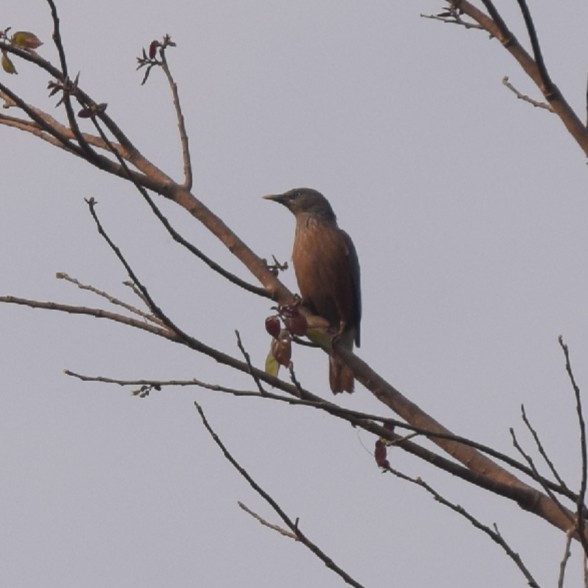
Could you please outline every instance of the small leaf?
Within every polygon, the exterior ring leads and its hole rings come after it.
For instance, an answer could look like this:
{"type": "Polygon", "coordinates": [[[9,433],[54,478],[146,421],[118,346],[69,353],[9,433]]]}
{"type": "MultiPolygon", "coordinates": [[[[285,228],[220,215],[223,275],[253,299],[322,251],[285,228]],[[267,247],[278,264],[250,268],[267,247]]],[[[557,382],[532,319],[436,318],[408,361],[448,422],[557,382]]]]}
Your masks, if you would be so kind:
{"type": "Polygon", "coordinates": [[[274,356],[272,350],[271,352],[271,348],[267,355],[265,363],[265,373],[272,376],[277,376],[278,374],[280,365],[274,356]]]}
{"type": "Polygon", "coordinates": [[[8,56],[6,52],[2,52],[1,64],[2,68],[6,73],[11,74],[17,74],[16,68],[8,56]]]}
{"type": "Polygon", "coordinates": [[[89,108],[82,108],[78,113],[78,117],[83,118],[91,118],[92,116],[92,110],[89,108]]]}
{"type": "Polygon", "coordinates": [[[36,35],[30,32],[26,31],[18,31],[13,34],[11,40],[11,44],[15,47],[27,50],[32,50],[36,49],[43,44],[36,35]]]}

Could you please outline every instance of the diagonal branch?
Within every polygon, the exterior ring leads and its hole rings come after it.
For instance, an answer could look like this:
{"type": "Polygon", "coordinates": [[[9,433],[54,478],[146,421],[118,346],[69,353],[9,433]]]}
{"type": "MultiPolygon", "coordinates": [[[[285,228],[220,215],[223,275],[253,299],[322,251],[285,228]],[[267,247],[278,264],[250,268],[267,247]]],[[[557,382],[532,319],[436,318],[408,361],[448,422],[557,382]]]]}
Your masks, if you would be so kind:
{"type": "Polygon", "coordinates": [[[522,13],[525,24],[529,35],[534,57],[542,82],[542,93],[546,96],[550,94],[553,83],[549,75],[545,64],[540,45],[536,31],[530,11],[526,2],[526,0],[517,0],[522,13]]]}
{"type": "Polygon", "coordinates": [[[504,539],[496,527],[493,529],[482,523],[465,509],[459,505],[453,503],[441,495],[430,485],[420,478],[413,478],[403,473],[388,466],[385,471],[393,474],[399,478],[421,487],[431,494],[435,500],[463,517],[467,520],[476,528],[480,530],[490,537],[494,542],[498,544],[513,561],[525,577],[530,587],[539,588],[539,584],[535,580],[530,572],[524,564],[518,553],[513,550],[504,539]]]}
{"type": "Polygon", "coordinates": [[[356,378],[369,389],[371,390],[375,397],[407,421],[416,426],[444,436],[429,436],[432,441],[478,476],[492,480],[499,487],[509,487],[515,495],[525,496],[524,500],[517,500],[520,506],[533,512],[564,531],[568,530],[569,522],[573,515],[569,510],[561,508],[548,496],[531,487],[478,451],[451,438],[452,432],[403,395],[393,386],[387,382],[351,351],[340,348],[336,352],[353,371],[356,378]]]}
{"type": "MultiPolygon", "coordinates": [[[[528,418],[523,404],[521,406],[521,410],[523,422],[525,423],[535,442],[537,449],[561,488],[568,490],[567,486],[563,479],[562,479],[553,462],[548,455],[538,434],[528,418]]],[[[534,477],[544,485],[544,483],[542,479],[537,478],[538,472],[534,471],[534,477]]],[[[579,497],[576,495],[573,500],[577,501],[579,497]]],[[[571,498],[571,495],[567,496],[571,498]]]]}
{"type": "Polygon", "coordinates": [[[269,294],[266,289],[257,287],[243,280],[234,274],[226,270],[220,265],[206,255],[198,248],[182,236],[171,224],[161,211],[142,184],[135,178],[116,146],[112,144],[94,117],[93,122],[101,137],[105,144],[112,152],[118,160],[122,168],[127,174],[127,179],[132,182],[135,187],[149,206],[152,212],[161,223],[175,241],[184,247],[206,264],[210,268],[225,278],[230,282],[245,290],[263,297],[269,298],[269,294]]]}
{"type": "Polygon", "coordinates": [[[146,320],[151,321],[161,326],[162,322],[154,317],[153,315],[146,313],[131,305],[91,285],[85,284],[63,272],[56,273],[56,278],[65,280],[75,285],[82,290],[86,290],[91,292],[106,300],[115,306],[119,306],[130,312],[139,316],[146,320]]]}
{"type": "Polygon", "coordinates": [[[288,531],[277,525],[271,524],[240,501],[238,501],[239,507],[250,515],[255,519],[262,525],[267,527],[285,536],[297,541],[298,539],[295,533],[288,531]]]}
{"type": "Polygon", "coordinates": [[[55,3],[51,0],[47,0],[51,13],[53,24],[53,31],[52,38],[55,46],[58,52],[61,68],[61,74],[60,78],[63,82],[63,102],[66,112],[69,125],[77,141],[85,156],[89,161],[93,161],[98,155],[85,140],[80,130],[71,100],[71,95],[74,90],[77,83],[72,81],[69,77],[66,56],[62,41],[60,29],[60,22],[55,3]]]}
{"type": "Polygon", "coordinates": [[[447,0],[451,5],[460,10],[480,25],[492,37],[497,39],[519,64],[543,94],[545,98],[571,135],[584,152],[588,156],[588,133],[585,126],[558,89],[546,73],[539,49],[539,63],[529,55],[521,45],[515,36],[510,30],[490,0],[481,0],[488,11],[488,15],[467,0],[447,0]]]}
{"type": "MultiPolygon", "coordinates": [[[[432,463],[440,464],[449,471],[483,487],[490,488],[515,500],[560,528],[566,529],[567,518],[548,497],[527,485],[474,448],[456,440],[455,436],[378,375],[367,364],[350,352],[340,349],[337,353],[352,368],[357,378],[381,401],[415,426],[427,430],[432,440],[454,459],[446,459],[429,452],[432,463]]],[[[143,157],[115,123],[102,111],[94,116],[110,131],[126,154],[125,158],[143,173],[131,172],[131,180],[174,201],[212,232],[249,270],[260,282],[271,298],[284,305],[292,300],[292,293],[272,274],[264,260],[255,254],[224,222],[183,186],[172,181],[169,177],[143,157]]],[[[153,301],[116,246],[112,243],[112,249],[121,261],[153,313],[166,326],[157,332],[152,324],[146,329],[198,351],[245,373],[251,373],[251,367],[245,363],[211,348],[179,329],[153,301]]],[[[535,82],[541,85],[541,76],[534,61],[524,50],[499,18],[494,20],[464,0],[454,0],[453,4],[499,40],[515,57],[535,82]]],[[[588,154],[588,140],[583,125],[576,126],[575,115],[557,92],[553,91],[546,98],[580,144],[585,140],[584,147],[588,154]]],[[[74,152],[100,168],[129,180],[129,175],[121,163],[108,158],[90,158],[68,137],[61,137],[58,132],[55,139],[63,141],[74,152]]],[[[67,72],[63,62],[61,71],[39,57],[13,48],[5,48],[48,72],[60,81],[67,72]]],[[[280,383],[281,389],[300,397],[302,387],[280,383]]],[[[84,104],[94,103],[77,85],[74,96],[84,104]]],[[[417,454],[426,455],[423,448],[404,441],[402,447],[417,454]]],[[[258,378],[266,383],[280,382],[257,369],[258,378]]],[[[85,310],[77,313],[99,316],[100,309],[85,310]]],[[[118,317],[112,313],[110,318],[119,322],[123,319],[136,326],[128,317],[118,317]]],[[[376,423],[365,423],[373,431],[380,428],[376,423]]],[[[19,303],[9,297],[4,297],[0,301],[19,303]]],[[[57,310],[70,311],[65,307],[46,306],[57,310]]],[[[38,117],[31,119],[42,126],[43,120],[38,117]]],[[[30,109],[23,109],[27,115],[36,114],[30,109]]],[[[490,1],[486,0],[485,5],[494,7],[490,1]]]]}
{"type": "Polygon", "coordinates": [[[357,588],[364,588],[339,566],[302,532],[299,527],[298,520],[294,521],[288,516],[274,499],[262,488],[255,481],[249,474],[236,460],[226,448],[218,436],[209,424],[201,407],[197,402],[194,402],[203,424],[213,440],[220,449],[227,460],[249,484],[271,507],[278,515],[300,542],[304,545],[328,567],[343,579],[348,584],[357,588]]]}

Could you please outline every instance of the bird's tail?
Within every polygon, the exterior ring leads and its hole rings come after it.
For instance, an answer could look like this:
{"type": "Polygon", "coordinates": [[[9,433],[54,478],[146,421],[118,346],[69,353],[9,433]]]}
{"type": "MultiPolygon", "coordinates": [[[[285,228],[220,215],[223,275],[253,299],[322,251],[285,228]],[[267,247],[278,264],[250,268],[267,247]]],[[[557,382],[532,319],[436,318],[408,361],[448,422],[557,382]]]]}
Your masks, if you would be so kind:
{"type": "MultiPolygon", "coordinates": [[[[334,356],[329,356],[329,379],[331,391],[335,394],[345,391],[351,393],[354,391],[354,377],[353,372],[334,356]]],[[[354,329],[338,335],[337,345],[349,349],[353,349],[353,342],[355,335],[354,329]]]]}

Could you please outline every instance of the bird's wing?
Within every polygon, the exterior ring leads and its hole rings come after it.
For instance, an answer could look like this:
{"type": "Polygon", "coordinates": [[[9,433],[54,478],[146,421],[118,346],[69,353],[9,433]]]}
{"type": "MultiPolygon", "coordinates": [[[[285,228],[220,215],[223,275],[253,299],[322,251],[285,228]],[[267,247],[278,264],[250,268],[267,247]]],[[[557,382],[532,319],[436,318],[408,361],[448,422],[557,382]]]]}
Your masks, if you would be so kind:
{"type": "Polygon", "coordinates": [[[354,319],[356,330],[355,343],[359,348],[360,344],[360,325],[362,312],[361,305],[360,269],[359,261],[355,247],[347,232],[340,230],[344,237],[351,273],[353,283],[353,287],[355,315],[354,319]]]}

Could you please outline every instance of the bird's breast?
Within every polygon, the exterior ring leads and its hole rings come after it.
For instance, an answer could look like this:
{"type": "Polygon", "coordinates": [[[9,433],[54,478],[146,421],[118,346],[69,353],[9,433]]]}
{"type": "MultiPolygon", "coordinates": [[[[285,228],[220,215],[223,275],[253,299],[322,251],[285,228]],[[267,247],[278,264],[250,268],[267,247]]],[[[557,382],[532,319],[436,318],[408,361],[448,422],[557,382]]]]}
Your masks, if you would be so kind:
{"type": "Polygon", "coordinates": [[[336,329],[343,320],[350,326],[354,325],[356,315],[354,305],[354,285],[345,235],[338,227],[323,223],[297,223],[292,258],[299,289],[305,305],[328,321],[336,329]]]}

